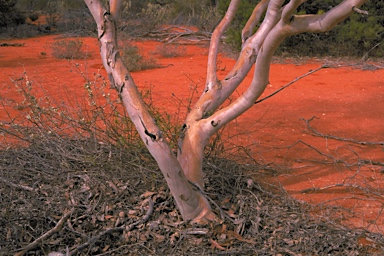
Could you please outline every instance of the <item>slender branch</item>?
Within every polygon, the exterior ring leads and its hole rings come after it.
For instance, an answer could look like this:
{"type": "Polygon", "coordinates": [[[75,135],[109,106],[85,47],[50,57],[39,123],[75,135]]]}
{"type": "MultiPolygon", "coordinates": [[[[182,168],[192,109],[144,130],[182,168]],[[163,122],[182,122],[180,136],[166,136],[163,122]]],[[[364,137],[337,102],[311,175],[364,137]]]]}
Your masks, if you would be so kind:
{"type": "Polygon", "coordinates": [[[219,47],[220,39],[224,32],[228,27],[233,18],[240,3],[240,0],[232,0],[224,17],[219,24],[215,29],[212,36],[209,49],[207,69],[207,74],[206,87],[205,91],[212,90],[217,84],[217,58],[219,47]]]}
{"type": "Polygon", "coordinates": [[[333,188],[340,187],[353,188],[358,189],[366,193],[365,195],[367,196],[371,196],[373,195],[379,198],[380,198],[384,199],[384,196],[379,192],[373,190],[375,189],[370,189],[356,184],[338,183],[336,184],[329,185],[322,187],[314,187],[301,190],[300,193],[304,194],[309,193],[326,190],[333,188]]]}
{"type": "Polygon", "coordinates": [[[364,10],[362,10],[358,8],[355,6],[351,9],[357,13],[364,15],[369,15],[369,12],[364,10]]]}
{"type": "Polygon", "coordinates": [[[338,5],[334,7],[326,13],[319,15],[295,15],[289,27],[289,35],[292,35],[305,32],[311,32],[315,33],[328,31],[335,27],[339,23],[352,14],[353,14],[354,10],[369,0],[344,0],[338,5]]]}
{"type": "Polygon", "coordinates": [[[295,83],[303,78],[312,74],[324,68],[328,68],[327,64],[313,70],[311,70],[303,75],[300,76],[296,78],[287,84],[277,90],[269,95],[256,101],[255,104],[257,104],[269,98],[270,98],[291,85],[295,83]]]}
{"type": "Polygon", "coordinates": [[[58,221],[54,228],[53,228],[41,236],[31,243],[25,247],[21,249],[22,250],[14,255],[16,256],[21,256],[25,254],[28,251],[32,249],[48,238],[54,234],[58,232],[62,229],[64,224],[69,217],[70,217],[74,210],[73,208],[72,210],[64,214],[62,218],[58,221]]]}
{"type": "Polygon", "coordinates": [[[256,5],[252,13],[252,14],[248,20],[242,31],[242,43],[244,44],[247,39],[252,36],[253,32],[253,31],[256,26],[260,21],[262,17],[262,16],[266,10],[270,1],[271,0],[262,0],[256,5]]]}

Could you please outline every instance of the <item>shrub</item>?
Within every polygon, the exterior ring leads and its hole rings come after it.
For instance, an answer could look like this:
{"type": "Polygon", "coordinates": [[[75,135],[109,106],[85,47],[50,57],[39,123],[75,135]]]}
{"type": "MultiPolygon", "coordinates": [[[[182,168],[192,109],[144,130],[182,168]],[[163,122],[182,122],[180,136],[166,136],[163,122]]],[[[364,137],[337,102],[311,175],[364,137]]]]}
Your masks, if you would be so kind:
{"type": "Polygon", "coordinates": [[[90,55],[82,50],[82,46],[83,42],[81,40],[77,39],[73,39],[71,40],[60,40],[53,43],[52,48],[52,54],[55,58],[62,59],[78,59],[85,58],[89,56],[90,55]]]}
{"type": "Polygon", "coordinates": [[[154,68],[159,67],[160,65],[156,59],[152,58],[147,58],[143,56],[140,52],[138,47],[131,44],[130,42],[120,45],[120,52],[124,63],[129,71],[136,71],[154,68]]]}
{"type": "MultiPolygon", "coordinates": [[[[169,11],[168,6],[162,6],[158,4],[153,4],[149,3],[144,6],[144,2],[134,4],[130,2],[123,2],[122,13],[124,14],[121,16],[126,18],[125,23],[122,29],[126,33],[132,35],[136,35],[140,36],[145,35],[150,32],[159,29],[167,20],[169,15],[169,11]],[[131,6],[136,7],[132,9],[131,6]]],[[[138,1],[132,1],[135,2],[140,2],[138,1]]]]}
{"type": "Polygon", "coordinates": [[[16,26],[0,27],[0,37],[1,39],[18,38],[27,38],[34,37],[40,34],[40,31],[39,31],[37,26],[29,24],[23,24],[16,26]]]}
{"type": "Polygon", "coordinates": [[[185,55],[186,53],[186,48],[182,46],[173,44],[167,44],[163,43],[165,44],[158,45],[153,53],[155,54],[159,54],[161,56],[165,58],[171,58],[185,55]]]}
{"type": "Polygon", "coordinates": [[[203,30],[208,31],[212,31],[221,19],[221,15],[217,11],[216,5],[210,0],[190,0],[192,1],[175,0],[171,5],[171,12],[170,16],[173,18],[173,23],[178,24],[182,24],[195,26],[203,30]]]}
{"type": "Polygon", "coordinates": [[[0,27],[4,27],[23,24],[25,23],[25,17],[16,7],[16,0],[0,0],[0,27]]]}
{"type": "Polygon", "coordinates": [[[39,14],[35,12],[33,14],[32,12],[29,16],[29,18],[31,21],[35,21],[38,20],[39,16],[39,14]]]}

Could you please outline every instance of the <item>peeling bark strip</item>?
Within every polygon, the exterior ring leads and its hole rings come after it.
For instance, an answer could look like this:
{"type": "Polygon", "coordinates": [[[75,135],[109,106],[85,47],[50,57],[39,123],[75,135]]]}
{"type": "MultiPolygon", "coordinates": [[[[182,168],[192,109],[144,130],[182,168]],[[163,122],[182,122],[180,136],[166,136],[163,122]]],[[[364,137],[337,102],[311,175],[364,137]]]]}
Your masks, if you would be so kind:
{"type": "Polygon", "coordinates": [[[271,60],[276,49],[287,37],[306,32],[313,32],[320,33],[330,30],[354,12],[366,14],[358,8],[368,0],[345,0],[341,2],[326,13],[319,15],[295,15],[297,8],[307,0],[262,0],[256,5],[250,18],[242,31],[243,46],[236,64],[228,73],[223,80],[219,80],[217,74],[217,61],[220,39],[232,20],[241,0],[232,0],[224,17],[212,34],[209,50],[205,88],[201,96],[188,114],[180,132],[177,159],[167,141],[162,139],[162,133],[147,109],[133,80],[121,59],[118,49],[116,23],[121,8],[122,0],[110,0],[107,8],[98,0],[84,0],[91,12],[97,24],[101,58],[111,84],[117,89],[131,119],[150,152],[158,164],[166,180],[172,194],[184,220],[205,221],[216,220],[216,215],[212,212],[209,202],[209,198],[203,193],[204,183],[204,178],[202,170],[202,163],[204,155],[204,149],[210,138],[222,127],[239,116],[253,106],[255,102],[260,102],[265,99],[257,100],[264,91],[269,82],[269,75],[271,60]],[[248,74],[254,64],[255,66],[252,81],[245,92],[228,105],[219,109],[238,87],[248,74]],[[197,191],[194,186],[199,187],[197,191]]]}

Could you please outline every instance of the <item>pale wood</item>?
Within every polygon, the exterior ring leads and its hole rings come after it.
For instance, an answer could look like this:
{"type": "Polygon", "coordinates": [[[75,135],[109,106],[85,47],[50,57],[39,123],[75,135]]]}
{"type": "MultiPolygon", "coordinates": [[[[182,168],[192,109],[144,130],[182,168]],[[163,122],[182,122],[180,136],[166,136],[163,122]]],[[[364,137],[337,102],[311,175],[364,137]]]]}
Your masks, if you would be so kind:
{"type": "Polygon", "coordinates": [[[247,22],[242,31],[242,43],[244,44],[247,39],[252,36],[254,30],[256,26],[260,21],[267,8],[270,1],[271,0],[261,0],[255,7],[250,17],[247,22]]]}

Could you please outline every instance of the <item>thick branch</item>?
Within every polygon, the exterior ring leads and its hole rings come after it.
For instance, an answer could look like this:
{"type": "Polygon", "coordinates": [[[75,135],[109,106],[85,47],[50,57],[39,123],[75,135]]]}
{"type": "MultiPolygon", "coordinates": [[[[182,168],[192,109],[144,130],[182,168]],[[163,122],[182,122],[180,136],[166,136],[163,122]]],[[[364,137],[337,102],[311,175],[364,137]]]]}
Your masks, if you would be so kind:
{"type": "Polygon", "coordinates": [[[120,12],[122,5],[122,0],[110,0],[110,12],[111,14],[114,18],[116,21],[119,17],[120,12]]]}
{"type": "Polygon", "coordinates": [[[214,31],[211,38],[209,52],[208,56],[207,73],[206,87],[205,91],[211,90],[218,85],[217,80],[217,58],[219,47],[220,39],[232,20],[240,3],[240,0],[232,0],[224,17],[214,31]]]}
{"type": "Polygon", "coordinates": [[[353,13],[355,9],[359,7],[368,0],[346,0],[341,3],[326,13],[319,15],[295,15],[293,21],[290,25],[289,30],[290,30],[289,34],[292,35],[305,32],[310,32],[315,33],[328,31],[335,27],[335,26],[353,13]]]}
{"type": "MultiPolygon", "coordinates": [[[[204,129],[210,130],[209,134],[212,135],[219,129],[243,113],[252,106],[257,99],[263,92],[268,84],[271,59],[276,49],[286,37],[299,33],[308,32],[323,32],[332,28],[338,23],[353,13],[354,6],[358,7],[368,0],[346,0],[323,15],[305,15],[304,18],[298,19],[302,16],[294,16],[295,18],[291,19],[293,13],[296,9],[303,1],[299,0],[292,0],[284,7],[281,15],[281,19],[268,34],[264,41],[256,60],[255,70],[252,82],[248,89],[235,101],[229,106],[215,113],[209,118],[205,119],[204,129]],[[306,26],[307,22],[310,24],[306,26]]],[[[273,7],[278,14],[277,8],[281,7],[283,1],[279,0],[271,0],[267,13],[273,7]]]]}
{"type": "MultiPolygon", "coordinates": [[[[98,26],[98,37],[100,44],[100,52],[103,63],[111,82],[117,89],[123,101],[128,114],[135,126],[141,138],[156,161],[165,178],[177,205],[184,219],[187,220],[198,218],[198,220],[205,219],[213,219],[214,216],[207,200],[202,194],[192,188],[185,175],[180,165],[167,142],[163,139],[161,131],[150,114],[131,76],[123,62],[118,51],[115,22],[113,17],[99,1],[95,0],[84,0],[90,10],[98,26]]],[[[115,0],[112,5],[117,4],[115,0]]]]}

